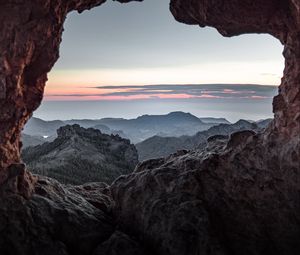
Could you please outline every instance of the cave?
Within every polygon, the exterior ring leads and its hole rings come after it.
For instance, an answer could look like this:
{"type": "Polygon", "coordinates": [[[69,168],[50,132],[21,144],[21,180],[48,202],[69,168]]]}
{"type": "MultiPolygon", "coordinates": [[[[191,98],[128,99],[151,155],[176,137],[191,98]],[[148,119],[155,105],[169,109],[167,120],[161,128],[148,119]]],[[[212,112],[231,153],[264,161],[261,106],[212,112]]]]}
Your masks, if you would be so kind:
{"type": "MultiPolygon", "coordinates": [[[[225,147],[199,153],[184,152],[164,160],[147,162],[139,166],[133,174],[120,178],[110,186],[102,184],[88,184],[76,187],[67,187],[47,178],[32,176],[20,160],[20,134],[24,125],[42,101],[47,75],[59,57],[59,47],[66,15],[73,10],[80,12],[101,5],[106,0],[74,0],[18,1],[9,0],[0,2],[0,19],[2,26],[0,36],[0,131],[0,254],[182,254],[297,254],[300,250],[299,238],[300,234],[300,48],[300,0],[225,0],[171,0],[170,10],[176,20],[184,24],[215,27],[222,36],[230,37],[248,33],[267,33],[278,39],[284,46],[285,69],[278,95],[273,100],[274,120],[263,133],[239,132],[232,135],[225,147]]],[[[124,3],[130,0],[118,0],[124,3]]]]}

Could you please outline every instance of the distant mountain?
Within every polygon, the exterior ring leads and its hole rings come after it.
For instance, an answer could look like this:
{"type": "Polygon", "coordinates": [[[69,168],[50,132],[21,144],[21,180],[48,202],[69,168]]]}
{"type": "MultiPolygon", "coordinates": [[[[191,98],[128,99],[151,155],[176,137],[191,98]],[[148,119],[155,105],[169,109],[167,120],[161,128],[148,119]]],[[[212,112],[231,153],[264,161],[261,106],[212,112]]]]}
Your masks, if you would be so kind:
{"type": "Polygon", "coordinates": [[[126,134],[121,130],[113,130],[106,126],[101,124],[99,124],[97,125],[92,127],[92,128],[100,130],[101,132],[105,134],[109,134],[118,135],[123,138],[128,138],[126,134]]]}
{"type": "Polygon", "coordinates": [[[53,142],[49,142],[33,147],[29,147],[23,150],[22,154],[22,158],[32,172],[43,175],[55,178],[64,183],[76,184],[80,184],[88,182],[104,182],[109,183],[122,174],[127,174],[131,172],[138,162],[138,156],[135,146],[131,144],[129,140],[124,139],[117,135],[111,135],[103,134],[98,130],[90,128],[88,129],[83,128],[78,125],[69,125],[61,127],[57,130],[57,137],[53,142]]]}
{"type": "MultiPolygon", "coordinates": [[[[205,131],[198,132],[198,133],[192,136],[171,137],[167,137],[155,136],[148,139],[140,143],[136,144],[139,156],[139,160],[144,160],[148,159],[164,157],[183,149],[188,150],[194,149],[198,147],[203,147],[206,143],[207,139],[212,136],[219,135],[229,135],[234,132],[245,130],[259,130],[261,127],[255,123],[251,123],[245,120],[241,120],[233,124],[222,124],[212,127],[205,131]]],[[[263,123],[265,125],[267,121],[263,123]]]]}
{"type": "Polygon", "coordinates": [[[21,141],[22,139],[22,145],[23,145],[22,147],[23,149],[28,147],[33,146],[39,145],[44,143],[47,141],[41,136],[31,136],[26,134],[22,134],[21,141]]]}
{"type": "Polygon", "coordinates": [[[207,124],[203,122],[198,118],[190,113],[178,112],[173,112],[166,115],[144,115],[137,118],[128,120],[124,119],[115,119],[109,118],[100,120],[100,123],[106,125],[112,129],[116,129],[121,130],[128,136],[130,140],[135,143],[146,139],[150,137],[159,133],[164,133],[170,136],[180,136],[186,134],[194,134],[199,131],[208,129],[210,127],[215,124],[207,124]]]}
{"type": "Polygon", "coordinates": [[[35,136],[52,136],[56,134],[56,130],[60,127],[65,125],[65,123],[64,122],[59,120],[49,121],[45,121],[41,119],[33,117],[32,117],[25,126],[23,132],[24,133],[28,135],[35,136]]]}
{"type": "Polygon", "coordinates": [[[134,119],[110,118],[105,118],[97,120],[92,120],[88,119],[78,120],[54,121],[45,121],[35,118],[30,119],[23,132],[29,135],[51,136],[56,133],[56,129],[67,124],[71,125],[78,124],[83,127],[86,128],[92,127],[100,130],[104,133],[118,134],[123,137],[129,139],[134,143],[140,142],[148,138],[158,134],[165,136],[172,136],[176,137],[184,135],[192,135],[224,122],[229,122],[225,119],[203,118],[203,121],[190,113],[178,112],[172,112],[165,115],[144,115],[134,119]]]}
{"type": "Polygon", "coordinates": [[[259,126],[259,127],[263,129],[267,127],[273,119],[269,118],[270,119],[260,120],[255,123],[259,126]]]}
{"type": "Polygon", "coordinates": [[[204,118],[202,117],[200,118],[199,118],[202,122],[207,123],[222,124],[231,124],[227,119],[223,118],[216,118],[208,117],[204,118]]]}

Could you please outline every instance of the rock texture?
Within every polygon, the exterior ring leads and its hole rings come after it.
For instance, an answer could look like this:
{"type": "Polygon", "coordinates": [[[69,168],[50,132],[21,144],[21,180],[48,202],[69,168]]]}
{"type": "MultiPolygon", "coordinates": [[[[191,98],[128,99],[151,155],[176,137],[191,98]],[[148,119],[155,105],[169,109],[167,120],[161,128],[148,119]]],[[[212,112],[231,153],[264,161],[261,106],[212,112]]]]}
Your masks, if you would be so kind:
{"type": "Polygon", "coordinates": [[[89,254],[114,251],[110,246],[130,247],[134,252],[142,254],[146,251],[159,255],[228,254],[298,254],[300,250],[300,180],[299,175],[300,143],[299,139],[300,127],[300,4],[299,0],[171,0],[171,12],[178,21],[190,24],[215,27],[223,36],[232,36],[244,33],[268,33],[279,39],[284,46],[285,68],[278,96],[274,97],[273,107],[275,115],[274,121],[262,135],[249,132],[233,134],[227,143],[217,139],[218,145],[210,144],[208,148],[201,151],[179,153],[168,158],[143,165],[132,174],[116,180],[111,187],[89,192],[83,186],[71,191],[57,183],[44,181],[27,173],[20,161],[20,131],[32,112],[41,102],[47,74],[57,59],[63,24],[67,13],[73,10],[82,11],[101,4],[104,0],[17,0],[0,1],[0,101],[0,238],[0,254],[89,254]],[[106,197],[98,200],[95,193],[101,198],[104,190],[106,197]],[[106,203],[111,204],[111,209],[107,208],[106,203]]]}
{"type": "Polygon", "coordinates": [[[4,255],[13,255],[17,254],[24,255],[31,254],[35,255],[46,254],[52,255],[83,254],[91,254],[101,243],[105,241],[112,235],[115,230],[115,225],[109,213],[109,209],[112,202],[108,194],[105,190],[106,186],[100,183],[98,184],[74,187],[70,189],[51,179],[44,177],[37,177],[37,181],[34,189],[34,194],[29,201],[14,193],[8,193],[1,189],[2,195],[0,202],[0,222],[1,226],[0,237],[0,253],[4,255]],[[93,198],[92,193],[97,193],[97,197],[92,200],[87,200],[86,197],[93,198]]]}
{"type": "MultiPolygon", "coordinates": [[[[257,135],[249,131],[243,131],[232,135],[229,141],[217,139],[204,150],[191,152],[182,152],[174,155],[164,160],[153,160],[143,163],[132,175],[118,179],[112,186],[113,196],[116,204],[115,215],[125,231],[140,235],[143,240],[147,240],[158,254],[297,254],[300,249],[298,238],[300,233],[299,218],[299,160],[280,161],[277,155],[278,147],[267,147],[262,144],[262,135],[257,135]]],[[[299,149],[299,143],[293,154],[297,153],[299,149]]]]}
{"type": "Polygon", "coordinates": [[[51,177],[65,184],[81,184],[89,182],[103,182],[110,183],[121,175],[128,174],[132,172],[138,162],[138,155],[135,147],[129,140],[124,139],[117,135],[109,135],[101,133],[99,130],[91,128],[87,129],[81,127],[77,124],[60,127],[57,131],[57,137],[54,141],[45,143],[34,147],[30,147],[22,151],[22,158],[27,165],[27,168],[34,173],[51,177]]]}
{"type": "MultiPolygon", "coordinates": [[[[1,186],[0,191],[1,198],[0,199],[0,254],[7,255],[38,255],[42,254],[49,255],[84,255],[88,254],[99,255],[148,255],[148,249],[136,240],[117,229],[117,226],[112,214],[113,203],[110,190],[108,185],[103,183],[93,183],[77,186],[65,186],[54,180],[46,177],[39,176],[35,176],[36,181],[34,187],[33,194],[30,199],[26,199],[6,188],[7,184],[1,186]]],[[[10,171],[17,171],[17,169],[24,169],[24,165],[17,165],[10,171]]]]}
{"type": "Polygon", "coordinates": [[[77,1],[71,0],[66,1],[54,0],[47,0],[15,1],[0,1],[0,23],[2,24],[0,36],[0,128],[0,184],[3,183],[8,176],[8,166],[14,163],[20,162],[20,133],[25,123],[35,109],[39,106],[43,96],[44,87],[47,80],[47,74],[50,70],[58,58],[59,54],[59,46],[63,29],[63,23],[68,12],[75,10],[82,11],[101,4],[106,0],[77,1]]]}

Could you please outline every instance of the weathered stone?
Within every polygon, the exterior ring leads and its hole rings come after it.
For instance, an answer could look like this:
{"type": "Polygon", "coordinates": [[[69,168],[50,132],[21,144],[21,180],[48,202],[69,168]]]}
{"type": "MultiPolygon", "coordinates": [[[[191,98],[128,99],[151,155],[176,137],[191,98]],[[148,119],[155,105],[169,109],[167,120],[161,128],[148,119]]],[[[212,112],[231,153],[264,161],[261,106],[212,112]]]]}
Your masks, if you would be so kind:
{"type": "MultiPolygon", "coordinates": [[[[0,201],[0,255],[39,255],[43,254],[48,255],[77,255],[92,254],[99,244],[107,240],[115,230],[114,224],[110,216],[87,201],[88,194],[81,196],[78,189],[76,193],[68,190],[67,188],[56,181],[49,178],[41,177],[36,177],[38,179],[35,185],[35,192],[31,199],[27,200],[15,193],[8,192],[1,196],[0,201]]],[[[100,183],[98,191],[99,204],[102,196],[101,193],[102,187],[100,183]]],[[[98,185],[94,184],[92,189],[96,191],[98,185]]],[[[105,195],[103,201],[107,200],[105,195]]]]}
{"type": "Polygon", "coordinates": [[[6,82],[5,77],[1,77],[0,75],[0,100],[2,100],[6,98],[6,82]]]}
{"type": "Polygon", "coordinates": [[[131,238],[127,235],[119,231],[116,231],[109,239],[97,247],[96,251],[92,254],[95,255],[147,255],[154,254],[149,251],[149,250],[142,247],[139,243],[131,238]]]}

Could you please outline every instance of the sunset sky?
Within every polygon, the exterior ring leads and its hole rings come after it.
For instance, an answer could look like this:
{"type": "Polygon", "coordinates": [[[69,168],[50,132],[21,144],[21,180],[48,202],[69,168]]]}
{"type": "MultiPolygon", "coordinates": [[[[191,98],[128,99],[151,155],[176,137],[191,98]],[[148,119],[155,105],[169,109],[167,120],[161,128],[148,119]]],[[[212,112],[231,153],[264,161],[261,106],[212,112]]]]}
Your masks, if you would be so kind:
{"type": "Polygon", "coordinates": [[[152,0],[141,3],[137,2],[126,4],[110,1],[99,7],[81,14],[71,13],[67,18],[59,60],[50,74],[46,90],[46,100],[128,100],[154,98],[221,98],[225,95],[238,95],[252,97],[257,99],[261,97],[260,92],[245,95],[237,94],[235,90],[222,87],[219,92],[224,92],[217,95],[205,92],[190,94],[181,88],[179,93],[169,88],[165,84],[250,84],[279,85],[283,68],[282,45],[269,35],[247,35],[231,38],[225,38],[218,34],[215,29],[184,25],[175,21],[168,9],[168,0],[152,0]],[[155,87],[146,91],[142,88],[131,86],[152,85],[156,84],[165,85],[159,90],[155,87]]]}

